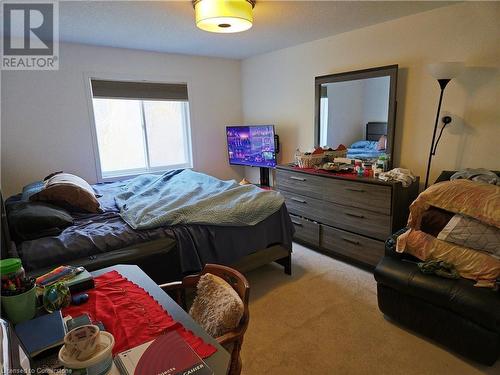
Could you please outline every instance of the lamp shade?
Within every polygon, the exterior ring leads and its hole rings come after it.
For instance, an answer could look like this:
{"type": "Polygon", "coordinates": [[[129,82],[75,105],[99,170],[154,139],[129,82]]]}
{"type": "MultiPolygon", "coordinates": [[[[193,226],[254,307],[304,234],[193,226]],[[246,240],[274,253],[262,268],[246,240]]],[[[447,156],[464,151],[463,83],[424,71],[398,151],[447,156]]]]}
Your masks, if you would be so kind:
{"type": "Polygon", "coordinates": [[[197,27],[205,31],[221,33],[233,33],[247,30],[252,27],[253,19],[252,11],[255,1],[253,0],[195,0],[193,2],[195,11],[196,23],[197,27]]]}
{"type": "Polygon", "coordinates": [[[460,75],[464,68],[464,62],[440,62],[438,63],[432,63],[427,66],[429,72],[434,78],[438,79],[452,79],[460,75]]]}

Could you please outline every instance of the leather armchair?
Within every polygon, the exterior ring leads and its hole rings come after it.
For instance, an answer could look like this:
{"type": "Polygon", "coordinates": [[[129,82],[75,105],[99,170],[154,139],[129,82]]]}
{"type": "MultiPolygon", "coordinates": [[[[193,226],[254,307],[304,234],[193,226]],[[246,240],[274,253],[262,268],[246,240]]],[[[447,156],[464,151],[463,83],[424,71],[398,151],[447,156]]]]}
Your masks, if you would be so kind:
{"type": "Polygon", "coordinates": [[[487,365],[493,365],[500,356],[500,292],[489,289],[474,287],[472,281],[461,278],[456,280],[421,273],[417,266],[417,260],[411,255],[395,253],[395,243],[400,231],[386,241],[386,253],[376,268],[374,274],[377,284],[377,293],[379,309],[388,317],[406,327],[435,341],[468,358],[487,365]]]}

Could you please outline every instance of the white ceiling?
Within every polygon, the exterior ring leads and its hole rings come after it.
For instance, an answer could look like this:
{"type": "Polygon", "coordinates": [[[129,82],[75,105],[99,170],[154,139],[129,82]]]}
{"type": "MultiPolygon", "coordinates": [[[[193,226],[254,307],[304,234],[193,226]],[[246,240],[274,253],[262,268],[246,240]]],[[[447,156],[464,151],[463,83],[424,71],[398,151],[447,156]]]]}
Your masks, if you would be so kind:
{"type": "Polygon", "coordinates": [[[360,28],[447,5],[452,2],[422,1],[269,1],[257,0],[254,12],[254,26],[249,31],[235,34],[215,34],[202,31],[195,27],[194,12],[190,1],[70,1],[60,2],[60,41],[153,51],[232,58],[241,59],[317,39],[360,28]]]}

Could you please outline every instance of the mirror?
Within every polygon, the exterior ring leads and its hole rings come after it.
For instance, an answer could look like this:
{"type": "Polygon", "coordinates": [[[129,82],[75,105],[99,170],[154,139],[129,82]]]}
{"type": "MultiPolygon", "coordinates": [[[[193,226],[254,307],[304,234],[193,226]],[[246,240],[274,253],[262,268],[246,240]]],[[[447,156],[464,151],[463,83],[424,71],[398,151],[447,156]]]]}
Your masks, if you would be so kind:
{"type": "Polygon", "coordinates": [[[342,144],[347,147],[347,158],[369,161],[375,160],[384,154],[388,157],[388,168],[392,168],[396,104],[397,65],[382,67],[316,77],[315,82],[316,99],[315,124],[315,145],[335,148],[342,144]]]}

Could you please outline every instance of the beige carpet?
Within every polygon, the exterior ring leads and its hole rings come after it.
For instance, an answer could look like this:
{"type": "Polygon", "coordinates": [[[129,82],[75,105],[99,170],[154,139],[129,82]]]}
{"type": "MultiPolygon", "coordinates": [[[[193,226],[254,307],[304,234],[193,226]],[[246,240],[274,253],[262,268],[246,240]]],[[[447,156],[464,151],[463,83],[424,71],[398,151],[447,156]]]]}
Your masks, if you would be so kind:
{"type": "Polygon", "coordinates": [[[292,277],[285,275],[277,265],[268,265],[247,274],[251,285],[250,323],[242,349],[243,375],[284,374],[288,375],[353,374],[500,374],[500,360],[492,367],[481,366],[468,361],[421,337],[416,335],[385,319],[377,308],[376,285],[372,274],[360,269],[298,245],[294,245],[292,277]]]}

